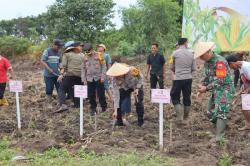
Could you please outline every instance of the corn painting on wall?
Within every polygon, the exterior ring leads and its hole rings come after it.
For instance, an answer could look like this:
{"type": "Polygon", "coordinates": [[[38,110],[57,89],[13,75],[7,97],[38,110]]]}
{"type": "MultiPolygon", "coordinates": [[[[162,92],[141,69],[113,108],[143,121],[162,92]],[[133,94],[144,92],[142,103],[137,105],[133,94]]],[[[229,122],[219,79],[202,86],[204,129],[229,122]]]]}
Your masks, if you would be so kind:
{"type": "Polygon", "coordinates": [[[223,51],[250,51],[250,12],[247,8],[247,6],[250,6],[250,1],[246,0],[226,0],[228,1],[220,0],[212,0],[214,1],[206,0],[184,0],[182,36],[189,38],[189,43],[192,48],[198,41],[215,41],[216,45],[215,51],[219,52],[223,51]]]}

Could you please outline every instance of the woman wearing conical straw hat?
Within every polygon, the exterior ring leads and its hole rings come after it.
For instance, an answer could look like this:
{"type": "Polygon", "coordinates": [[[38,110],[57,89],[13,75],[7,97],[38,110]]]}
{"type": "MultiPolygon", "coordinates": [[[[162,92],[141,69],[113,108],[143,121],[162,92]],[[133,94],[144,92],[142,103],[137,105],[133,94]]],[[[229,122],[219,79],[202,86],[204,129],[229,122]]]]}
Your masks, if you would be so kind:
{"type": "Polygon", "coordinates": [[[142,78],[140,72],[137,68],[124,64],[118,63],[114,63],[111,68],[107,71],[106,75],[113,77],[112,90],[113,90],[114,102],[114,108],[115,110],[113,114],[113,118],[117,118],[116,125],[121,126],[123,126],[124,122],[123,124],[122,114],[124,111],[121,106],[125,99],[129,96],[130,96],[133,91],[133,93],[136,99],[136,104],[135,102],[137,115],[138,116],[138,120],[137,125],[141,127],[143,125],[144,121],[143,119],[144,113],[143,96],[144,97],[143,87],[143,83],[142,78]]]}

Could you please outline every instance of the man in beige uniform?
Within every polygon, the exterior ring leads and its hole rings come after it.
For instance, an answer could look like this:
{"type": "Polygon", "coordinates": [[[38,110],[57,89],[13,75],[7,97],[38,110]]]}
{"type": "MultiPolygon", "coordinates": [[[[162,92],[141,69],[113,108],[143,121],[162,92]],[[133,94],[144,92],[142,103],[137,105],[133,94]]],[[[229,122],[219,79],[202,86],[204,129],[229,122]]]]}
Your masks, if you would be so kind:
{"type": "Polygon", "coordinates": [[[97,92],[99,99],[100,104],[102,108],[102,112],[106,112],[107,105],[105,95],[104,81],[106,77],[106,64],[103,55],[94,51],[91,43],[86,43],[83,48],[85,52],[86,53],[84,58],[81,73],[81,78],[83,83],[88,85],[88,97],[90,102],[91,112],[92,117],[96,112],[97,103],[96,102],[96,92],[97,92]]]}

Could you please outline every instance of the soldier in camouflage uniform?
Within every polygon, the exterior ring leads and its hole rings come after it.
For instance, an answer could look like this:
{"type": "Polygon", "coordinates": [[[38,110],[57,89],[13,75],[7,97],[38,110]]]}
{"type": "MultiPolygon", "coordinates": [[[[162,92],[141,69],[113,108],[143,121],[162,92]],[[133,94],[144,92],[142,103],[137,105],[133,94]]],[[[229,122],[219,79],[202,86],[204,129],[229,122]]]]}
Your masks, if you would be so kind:
{"type": "Polygon", "coordinates": [[[138,69],[134,67],[124,64],[116,63],[107,71],[107,75],[113,77],[113,81],[112,85],[114,104],[114,109],[115,109],[113,117],[117,117],[117,121],[116,125],[123,126],[122,113],[126,110],[123,110],[122,103],[125,101],[126,97],[130,97],[131,93],[133,92],[136,99],[136,103],[135,103],[137,115],[138,117],[138,121],[137,126],[142,126],[144,122],[143,118],[144,112],[143,98],[144,96],[143,87],[143,83],[141,75],[138,69]]]}
{"type": "Polygon", "coordinates": [[[217,55],[213,54],[212,49],[215,43],[209,42],[199,42],[196,47],[195,52],[195,58],[201,57],[199,58],[205,62],[205,77],[202,82],[202,85],[199,86],[199,95],[206,92],[211,92],[211,97],[209,101],[208,108],[208,114],[211,122],[216,124],[216,141],[218,141],[224,137],[225,129],[226,125],[227,115],[230,109],[230,105],[232,101],[234,91],[235,91],[233,83],[231,79],[230,73],[230,69],[228,64],[224,57],[217,55]]]}

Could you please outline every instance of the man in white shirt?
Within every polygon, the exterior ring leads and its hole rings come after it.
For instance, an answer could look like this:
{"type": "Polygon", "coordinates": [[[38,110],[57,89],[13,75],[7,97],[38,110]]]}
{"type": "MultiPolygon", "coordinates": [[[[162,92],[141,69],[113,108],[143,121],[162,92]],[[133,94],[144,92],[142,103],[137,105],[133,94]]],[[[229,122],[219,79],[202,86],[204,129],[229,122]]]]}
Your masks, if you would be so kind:
{"type": "MultiPolygon", "coordinates": [[[[249,93],[250,91],[250,62],[242,61],[238,61],[238,58],[235,56],[232,55],[225,58],[230,66],[230,68],[235,69],[233,70],[239,69],[240,73],[240,76],[243,82],[243,88],[242,93],[249,93]]],[[[250,110],[242,110],[243,114],[245,118],[245,126],[239,129],[240,130],[250,130],[250,110]]],[[[249,135],[250,137],[250,134],[249,135]]]]}

